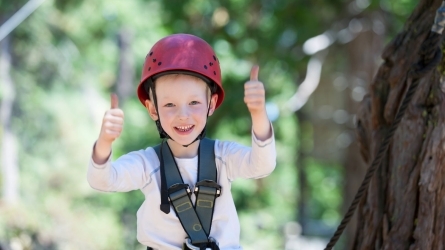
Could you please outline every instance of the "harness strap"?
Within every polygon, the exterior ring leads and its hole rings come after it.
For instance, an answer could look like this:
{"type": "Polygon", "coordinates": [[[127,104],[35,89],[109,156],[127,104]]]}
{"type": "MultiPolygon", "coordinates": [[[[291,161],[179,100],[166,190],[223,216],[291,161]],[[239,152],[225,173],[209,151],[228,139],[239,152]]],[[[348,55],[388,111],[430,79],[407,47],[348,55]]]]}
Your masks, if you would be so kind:
{"type": "Polygon", "coordinates": [[[195,210],[201,220],[202,224],[207,235],[209,235],[211,227],[213,214],[214,210],[214,204],[216,199],[220,193],[220,188],[211,186],[217,183],[207,180],[205,180],[197,183],[195,189],[196,201],[195,206],[195,210]]]}
{"type": "Polygon", "coordinates": [[[213,215],[214,211],[214,205],[216,198],[220,196],[221,191],[221,187],[216,183],[217,177],[217,173],[215,160],[214,145],[214,141],[205,138],[200,141],[198,160],[198,181],[195,187],[194,192],[196,196],[195,210],[201,220],[204,230],[209,236],[211,228],[213,215]]]}
{"type": "Polygon", "coordinates": [[[162,142],[161,144],[154,147],[160,161],[161,183],[161,210],[166,213],[170,212],[170,201],[180,221],[182,226],[190,239],[192,244],[197,245],[204,246],[209,243],[209,236],[211,228],[215,199],[221,194],[221,188],[216,182],[217,176],[214,149],[214,141],[204,137],[200,142],[198,157],[198,181],[194,191],[196,195],[196,209],[193,205],[190,197],[191,193],[188,185],[184,183],[168,143],[162,142]]]}

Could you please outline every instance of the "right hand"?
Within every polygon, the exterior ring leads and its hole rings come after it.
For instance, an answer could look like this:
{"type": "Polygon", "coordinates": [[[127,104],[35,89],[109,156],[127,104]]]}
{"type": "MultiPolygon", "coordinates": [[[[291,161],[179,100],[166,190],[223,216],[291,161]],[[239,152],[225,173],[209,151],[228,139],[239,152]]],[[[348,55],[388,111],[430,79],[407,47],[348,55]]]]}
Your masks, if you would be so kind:
{"type": "Polygon", "coordinates": [[[115,139],[116,139],[120,136],[123,129],[124,118],[124,114],[122,110],[118,106],[118,99],[117,95],[113,93],[111,96],[111,108],[105,112],[102,123],[100,134],[98,140],[98,142],[111,145],[115,139]]]}
{"type": "Polygon", "coordinates": [[[118,108],[118,98],[116,94],[111,94],[111,107],[105,114],[103,118],[102,125],[99,137],[95,145],[93,152],[93,161],[97,164],[104,164],[110,156],[111,150],[111,146],[114,140],[119,137],[121,133],[123,128],[123,124],[124,114],[122,110],[118,108]]]}

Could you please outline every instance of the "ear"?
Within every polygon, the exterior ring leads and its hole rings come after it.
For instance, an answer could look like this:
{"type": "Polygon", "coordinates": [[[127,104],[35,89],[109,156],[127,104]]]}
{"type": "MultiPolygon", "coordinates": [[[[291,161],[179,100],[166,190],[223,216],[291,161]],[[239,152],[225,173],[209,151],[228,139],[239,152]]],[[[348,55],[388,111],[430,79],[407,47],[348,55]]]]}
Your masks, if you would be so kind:
{"type": "Polygon", "coordinates": [[[218,96],[217,94],[213,94],[211,97],[210,103],[209,116],[211,116],[214,112],[216,107],[217,99],[218,101],[218,96]]]}
{"type": "Polygon", "coordinates": [[[145,106],[151,118],[155,121],[159,119],[159,117],[157,113],[156,109],[153,103],[153,102],[148,99],[146,100],[145,101],[145,106]]]}

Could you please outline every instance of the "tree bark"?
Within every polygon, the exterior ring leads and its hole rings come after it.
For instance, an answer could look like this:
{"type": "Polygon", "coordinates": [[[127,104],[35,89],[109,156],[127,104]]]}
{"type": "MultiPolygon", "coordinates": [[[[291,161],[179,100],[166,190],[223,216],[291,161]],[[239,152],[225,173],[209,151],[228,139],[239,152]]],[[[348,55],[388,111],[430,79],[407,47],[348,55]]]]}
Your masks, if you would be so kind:
{"type": "MultiPolygon", "coordinates": [[[[367,193],[363,199],[358,210],[358,224],[353,249],[444,249],[445,243],[445,199],[441,198],[445,196],[445,169],[441,164],[445,155],[444,143],[445,137],[445,127],[444,114],[439,111],[445,105],[443,89],[440,85],[440,74],[436,69],[420,80],[419,86],[390,144],[386,155],[371,182],[367,193]]],[[[395,116],[407,86],[407,75],[412,66],[419,58],[419,50],[432,26],[435,14],[442,1],[436,0],[422,0],[418,5],[406,23],[403,31],[397,35],[385,49],[382,56],[384,61],[370,86],[370,93],[361,103],[358,115],[357,132],[362,156],[368,164],[372,161],[395,116]]]]}

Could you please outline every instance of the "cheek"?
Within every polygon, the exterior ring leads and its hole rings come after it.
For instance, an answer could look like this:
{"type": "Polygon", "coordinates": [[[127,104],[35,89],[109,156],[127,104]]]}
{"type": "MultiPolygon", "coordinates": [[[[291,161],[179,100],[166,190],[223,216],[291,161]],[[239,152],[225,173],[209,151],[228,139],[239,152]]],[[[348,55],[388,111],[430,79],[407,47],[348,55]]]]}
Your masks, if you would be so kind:
{"type": "Polygon", "coordinates": [[[165,121],[168,120],[173,119],[171,118],[175,116],[175,111],[174,111],[171,109],[166,109],[162,110],[159,110],[159,113],[160,119],[165,121]]]}
{"type": "MultiPolygon", "coordinates": [[[[191,106],[185,111],[189,117],[193,117],[193,119],[201,120],[202,119],[206,119],[207,115],[207,107],[203,105],[199,107],[195,106],[191,106]]],[[[176,118],[183,112],[173,108],[169,108],[167,109],[163,109],[159,110],[159,115],[161,120],[164,121],[174,120],[176,118]]]]}
{"type": "Polygon", "coordinates": [[[193,116],[206,117],[207,113],[207,107],[205,106],[200,106],[202,107],[198,107],[190,109],[190,114],[191,114],[195,115],[193,116]]]}

